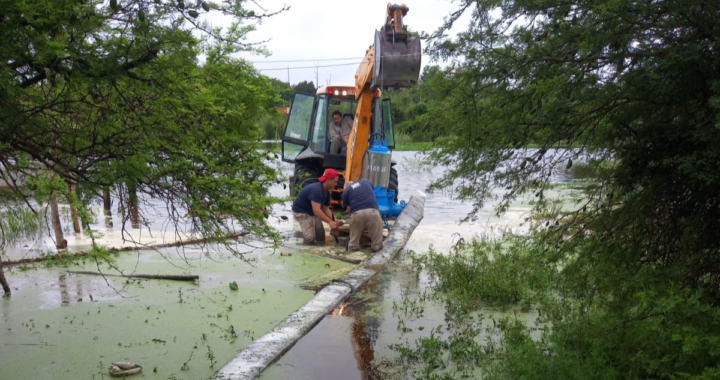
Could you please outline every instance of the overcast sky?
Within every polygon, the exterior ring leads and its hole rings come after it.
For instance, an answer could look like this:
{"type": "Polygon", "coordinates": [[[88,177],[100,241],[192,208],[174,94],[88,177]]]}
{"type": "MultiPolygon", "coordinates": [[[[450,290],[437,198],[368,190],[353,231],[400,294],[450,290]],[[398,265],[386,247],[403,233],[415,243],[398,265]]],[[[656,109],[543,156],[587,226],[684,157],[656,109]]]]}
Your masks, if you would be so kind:
{"type": "MultiPolygon", "coordinates": [[[[332,80],[332,84],[343,85],[354,85],[354,74],[366,50],[373,42],[374,32],[383,25],[388,0],[262,0],[259,4],[269,11],[280,9],[285,4],[290,5],[290,10],[265,20],[258,26],[258,30],[249,35],[249,41],[259,41],[270,39],[265,45],[272,55],[266,58],[256,55],[242,55],[264,74],[284,81],[288,80],[288,66],[290,83],[295,84],[302,81],[311,81],[317,84],[315,66],[320,66],[317,70],[318,81],[322,86],[332,80]],[[301,61],[305,62],[285,62],[271,63],[267,61],[301,61]],[[347,60],[331,60],[340,58],[352,58],[347,60]],[[321,66],[337,65],[331,68],[321,66]],[[302,70],[298,67],[310,67],[302,70]]],[[[433,32],[442,24],[444,18],[457,9],[457,5],[448,0],[417,0],[405,2],[409,9],[404,21],[411,31],[433,32]]],[[[429,57],[423,56],[423,66],[429,62],[429,57]]],[[[254,4],[248,2],[249,6],[257,8],[254,4]]]]}

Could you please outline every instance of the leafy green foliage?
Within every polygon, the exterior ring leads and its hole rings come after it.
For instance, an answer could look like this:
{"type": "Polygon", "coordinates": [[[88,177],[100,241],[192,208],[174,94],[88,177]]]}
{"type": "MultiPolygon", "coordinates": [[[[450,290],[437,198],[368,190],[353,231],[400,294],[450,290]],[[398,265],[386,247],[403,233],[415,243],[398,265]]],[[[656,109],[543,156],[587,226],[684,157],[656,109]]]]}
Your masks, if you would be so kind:
{"type": "Polygon", "coordinates": [[[466,241],[461,239],[448,254],[438,253],[431,249],[428,253],[414,258],[434,280],[434,291],[443,293],[447,303],[447,310],[457,309],[465,313],[485,306],[502,305],[511,305],[530,298],[526,293],[531,289],[540,289],[548,281],[541,268],[544,262],[537,260],[537,256],[528,253],[524,239],[507,237],[504,241],[478,240],[466,241]]]}
{"type": "Polygon", "coordinates": [[[272,86],[276,93],[280,96],[280,100],[277,100],[274,105],[277,107],[289,107],[294,91],[292,87],[287,83],[274,78],[268,78],[272,86]]]}
{"type": "Polygon", "coordinates": [[[317,89],[312,81],[308,82],[309,81],[304,81],[297,83],[293,88],[294,93],[295,92],[302,92],[310,94],[315,94],[317,89]]]}
{"type": "MultiPolygon", "coordinates": [[[[575,378],[709,378],[716,374],[720,351],[717,317],[720,310],[720,236],[716,227],[720,214],[720,177],[715,168],[720,152],[718,121],[720,66],[718,54],[720,3],[701,1],[520,1],[496,0],[483,2],[461,1],[445,27],[428,38],[430,53],[453,62],[433,86],[446,106],[428,110],[444,129],[429,160],[451,168],[430,189],[454,188],[456,195],[473,203],[472,214],[498,195],[497,212],[502,212],[519,196],[528,192],[536,196],[532,247],[541,275],[556,267],[548,288],[533,288],[531,302],[551,328],[538,338],[522,324],[502,331],[504,339],[484,366],[485,378],[514,379],[575,378]],[[554,172],[572,169],[578,165],[593,178],[585,184],[585,196],[569,208],[557,209],[545,196],[554,172]],[[455,38],[445,33],[464,13],[471,18],[468,29],[455,38]],[[534,143],[536,149],[520,149],[534,143]]],[[[475,270],[473,283],[494,280],[485,272],[475,270]]],[[[513,269],[512,263],[500,261],[497,273],[513,269]]],[[[466,274],[478,265],[473,261],[467,270],[453,269],[453,273],[466,274]]]]}
{"type": "Polygon", "coordinates": [[[287,117],[287,115],[281,113],[274,109],[270,110],[258,117],[258,125],[263,134],[262,138],[266,140],[280,140],[284,131],[285,124],[287,117]]]}
{"type": "Polygon", "coordinates": [[[437,114],[431,112],[443,108],[444,103],[436,92],[435,82],[442,79],[443,74],[438,66],[426,66],[421,76],[419,85],[399,92],[393,91],[387,91],[382,95],[392,100],[392,117],[396,132],[396,136],[404,136],[409,141],[402,141],[398,138],[398,143],[406,144],[413,142],[431,142],[443,134],[443,123],[441,119],[437,119],[437,114]]]}
{"type": "Polygon", "coordinates": [[[6,247],[13,245],[21,240],[34,238],[40,233],[42,226],[41,221],[38,215],[25,208],[3,207],[0,211],[0,253],[3,253],[6,247]]]}
{"type": "MultiPolygon", "coordinates": [[[[266,222],[271,206],[280,200],[268,195],[268,187],[279,181],[279,172],[264,163],[269,157],[257,144],[262,135],[255,122],[270,111],[277,98],[270,82],[246,62],[232,58],[233,52],[253,50],[262,53],[262,48],[246,41],[247,33],[253,30],[257,22],[276,13],[260,14],[246,8],[246,2],[205,2],[117,0],[104,7],[101,1],[71,2],[3,2],[0,29],[5,44],[0,49],[0,151],[0,176],[11,188],[3,193],[3,207],[14,210],[27,209],[39,214],[49,198],[58,194],[77,207],[85,222],[92,218],[87,206],[106,188],[115,188],[124,193],[136,188],[141,197],[164,203],[169,215],[169,224],[179,230],[188,221],[190,230],[209,238],[221,238],[238,229],[265,237],[278,238],[266,222]],[[209,13],[226,15],[231,22],[226,28],[214,26],[203,16],[209,13]],[[81,187],[78,196],[67,193],[70,185],[81,187]]],[[[131,191],[125,202],[135,196],[131,191]]]]}

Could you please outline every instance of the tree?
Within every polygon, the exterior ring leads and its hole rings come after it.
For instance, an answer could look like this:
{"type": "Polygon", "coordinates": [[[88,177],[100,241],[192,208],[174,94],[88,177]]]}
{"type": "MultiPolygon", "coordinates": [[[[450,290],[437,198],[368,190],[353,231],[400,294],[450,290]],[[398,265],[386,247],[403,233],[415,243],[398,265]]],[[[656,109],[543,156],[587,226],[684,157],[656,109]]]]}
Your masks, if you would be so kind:
{"type": "Polygon", "coordinates": [[[399,92],[395,91],[389,91],[384,94],[392,100],[392,115],[398,136],[408,136],[412,141],[423,142],[433,141],[436,137],[444,134],[441,124],[435,118],[438,114],[432,114],[432,110],[443,106],[443,98],[434,93],[434,82],[443,78],[443,73],[439,66],[425,66],[421,75],[419,85],[399,92]]]}
{"type": "Polygon", "coordinates": [[[277,239],[275,231],[265,222],[272,204],[280,200],[268,195],[268,187],[279,180],[277,171],[263,164],[268,155],[258,149],[259,131],[254,121],[277,99],[269,82],[248,64],[230,57],[234,52],[261,48],[244,42],[255,22],[273,14],[257,14],[244,3],[131,0],[111,1],[108,6],[99,1],[63,2],[2,2],[0,34],[5,42],[0,49],[0,177],[12,186],[2,194],[3,208],[27,208],[36,212],[54,193],[67,193],[68,185],[81,184],[84,196],[72,198],[87,223],[89,202],[105,188],[116,186],[141,192],[165,202],[174,228],[221,240],[234,228],[221,220],[230,217],[241,230],[277,239]],[[227,15],[234,20],[229,28],[217,28],[202,19],[207,14],[227,15]],[[184,213],[188,212],[189,229],[185,229],[184,213]],[[207,56],[204,64],[197,63],[200,54],[207,56]],[[200,40],[193,33],[205,34],[200,40]]]}
{"type": "Polygon", "coordinates": [[[294,92],[302,92],[311,94],[315,94],[316,90],[315,84],[311,81],[310,82],[306,81],[302,81],[297,84],[293,87],[294,92]]]}
{"type": "Polygon", "coordinates": [[[277,93],[279,94],[281,100],[276,102],[275,105],[277,107],[288,107],[292,98],[293,90],[288,83],[281,81],[277,79],[268,77],[268,79],[277,93]]]}
{"type": "Polygon", "coordinates": [[[421,74],[420,79],[420,83],[426,83],[430,81],[435,77],[443,75],[443,73],[441,67],[437,65],[427,65],[429,66],[425,66],[421,74]]]}
{"type": "MultiPolygon", "coordinates": [[[[534,193],[538,202],[535,241],[548,267],[558,269],[552,294],[561,313],[553,318],[551,341],[534,346],[539,362],[554,368],[570,368],[550,365],[594,358],[610,377],[634,378],[711,377],[720,358],[720,328],[716,317],[720,310],[720,193],[720,176],[716,168],[720,152],[720,53],[719,3],[702,0],[616,1],[521,1],[497,0],[480,2],[463,0],[442,29],[429,37],[428,51],[437,58],[451,60],[445,80],[434,85],[448,105],[434,111],[446,131],[431,159],[451,167],[431,188],[454,187],[456,195],[473,203],[475,213],[493,196],[493,189],[502,189],[499,213],[521,194],[534,193]],[[552,173],[572,167],[583,161],[595,174],[582,201],[571,211],[558,212],[544,196],[552,173]],[[470,27],[455,38],[446,34],[462,14],[470,14],[470,27]],[[521,149],[535,143],[539,149],[521,149]]],[[[514,377],[507,366],[497,377],[514,377]]],[[[540,372],[525,374],[524,378],[542,377],[540,372]]],[[[570,378],[569,372],[556,376],[570,378]]]]}

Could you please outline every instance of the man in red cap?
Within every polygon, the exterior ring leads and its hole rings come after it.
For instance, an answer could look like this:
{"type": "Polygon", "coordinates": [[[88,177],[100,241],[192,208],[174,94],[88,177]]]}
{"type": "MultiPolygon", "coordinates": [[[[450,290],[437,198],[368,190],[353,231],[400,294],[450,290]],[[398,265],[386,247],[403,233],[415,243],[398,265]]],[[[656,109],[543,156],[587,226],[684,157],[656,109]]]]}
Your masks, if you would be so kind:
{"type": "Polygon", "coordinates": [[[336,221],[329,207],[330,203],[330,190],[335,188],[338,180],[338,173],[333,169],[326,169],[323,176],[319,177],[319,182],[305,186],[298,194],[292,205],[293,215],[300,225],[302,231],[304,244],[311,244],[317,241],[325,241],[325,231],[322,225],[321,221],[328,223],[332,229],[342,225],[342,221],[336,221]]]}

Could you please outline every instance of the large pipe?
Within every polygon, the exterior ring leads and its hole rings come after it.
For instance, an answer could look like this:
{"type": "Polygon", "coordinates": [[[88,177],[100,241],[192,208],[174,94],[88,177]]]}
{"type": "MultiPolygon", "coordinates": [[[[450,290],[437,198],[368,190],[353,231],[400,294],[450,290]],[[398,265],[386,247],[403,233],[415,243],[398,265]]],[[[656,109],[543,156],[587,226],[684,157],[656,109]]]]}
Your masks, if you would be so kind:
{"type": "Polygon", "coordinates": [[[256,378],[262,371],[274,362],[306,334],[331,311],[371,278],[402,249],[424,215],[425,194],[417,191],[410,199],[405,209],[395,222],[384,244],[383,248],[356,269],[322,289],[310,301],[277,325],[269,332],[253,342],[237,354],[211,378],[215,380],[248,380],[256,378]]]}

